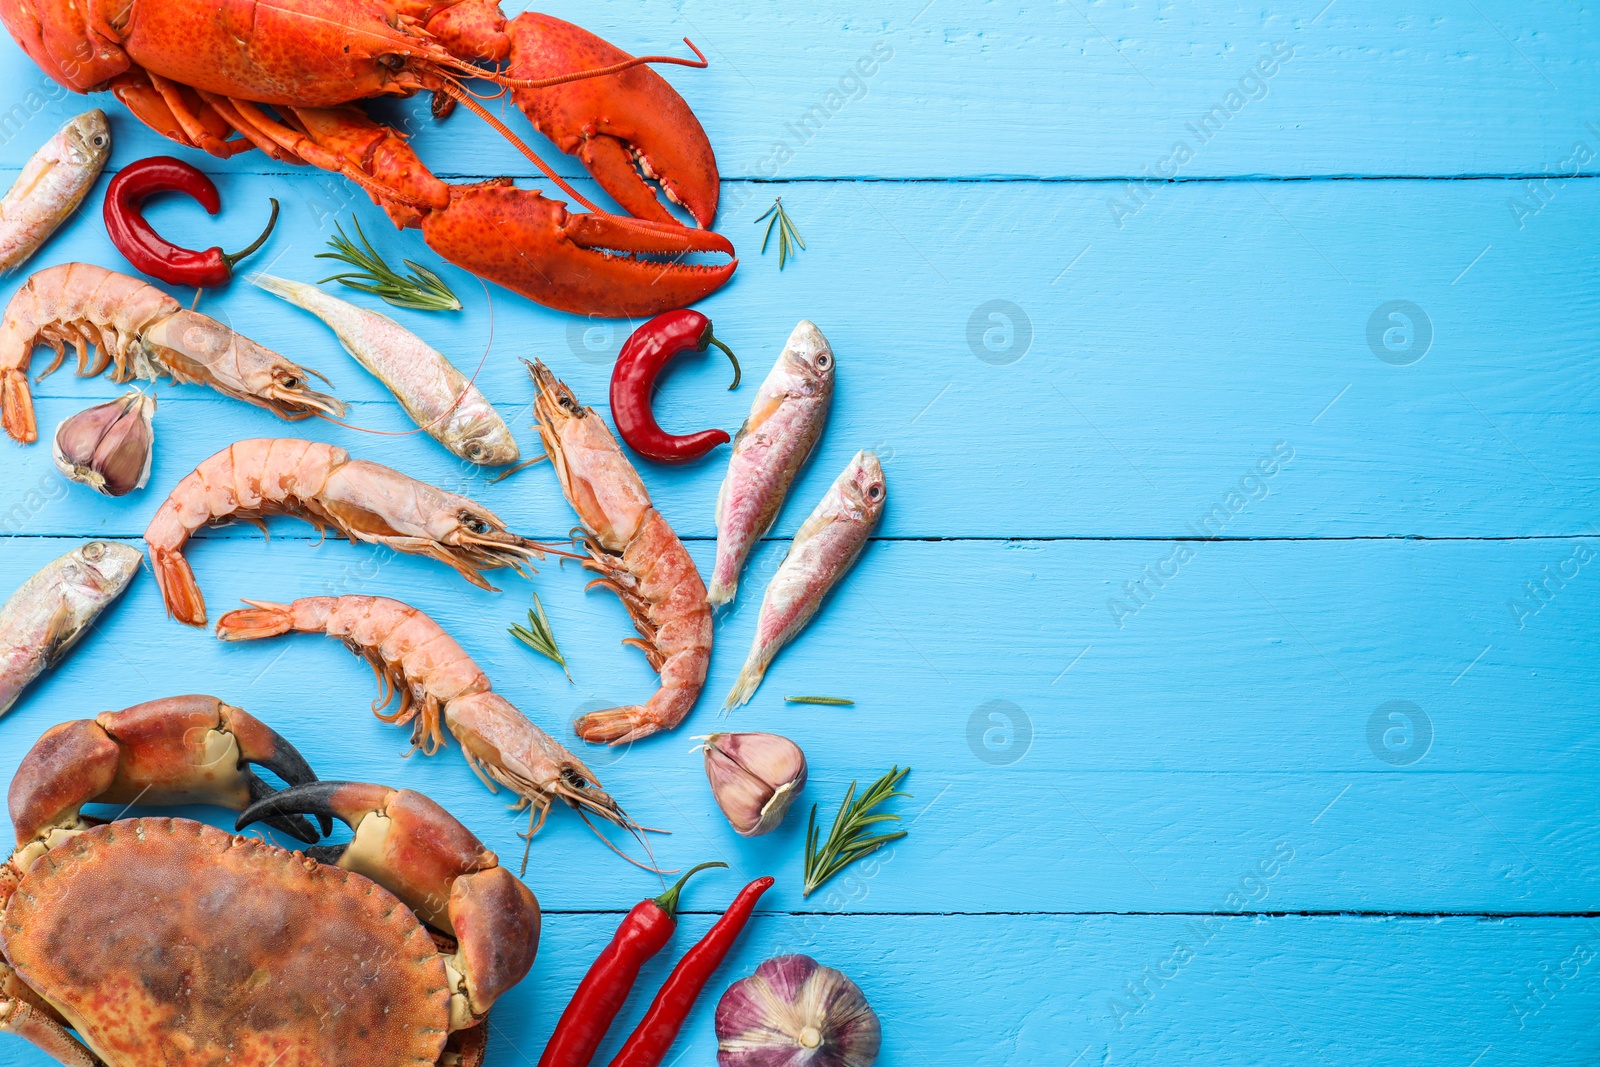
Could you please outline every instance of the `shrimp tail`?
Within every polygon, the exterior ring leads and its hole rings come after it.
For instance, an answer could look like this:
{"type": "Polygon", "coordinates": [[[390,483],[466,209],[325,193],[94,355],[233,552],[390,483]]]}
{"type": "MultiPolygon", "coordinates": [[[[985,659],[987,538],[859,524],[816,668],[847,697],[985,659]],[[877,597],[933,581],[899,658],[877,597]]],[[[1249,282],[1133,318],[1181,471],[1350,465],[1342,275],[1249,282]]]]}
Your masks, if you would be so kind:
{"type": "Polygon", "coordinates": [[[197,627],[204,626],[207,620],[204,598],[191,568],[181,550],[150,544],[149,549],[153,571],[169,615],[181,622],[197,627]]]}
{"type": "Polygon", "coordinates": [[[20,443],[27,444],[37,441],[37,427],[31,395],[26,373],[20,369],[13,368],[5,371],[0,378],[0,422],[7,434],[20,443]]]}
{"type": "Polygon", "coordinates": [[[740,672],[724,703],[724,711],[728,711],[746,704],[751,699],[763,680],[766,671],[770,663],[770,658],[753,655],[740,672]]]}
{"type": "Polygon", "coordinates": [[[658,732],[662,729],[658,723],[646,717],[647,709],[639,704],[606,709],[586,714],[575,720],[574,727],[579,737],[588,742],[609,744],[614,746],[627,744],[658,732]]]}
{"type": "Polygon", "coordinates": [[[262,601],[247,601],[252,607],[227,612],[218,622],[216,632],[218,639],[226,641],[248,641],[268,638],[285,634],[293,629],[291,609],[288,605],[262,601]]]}

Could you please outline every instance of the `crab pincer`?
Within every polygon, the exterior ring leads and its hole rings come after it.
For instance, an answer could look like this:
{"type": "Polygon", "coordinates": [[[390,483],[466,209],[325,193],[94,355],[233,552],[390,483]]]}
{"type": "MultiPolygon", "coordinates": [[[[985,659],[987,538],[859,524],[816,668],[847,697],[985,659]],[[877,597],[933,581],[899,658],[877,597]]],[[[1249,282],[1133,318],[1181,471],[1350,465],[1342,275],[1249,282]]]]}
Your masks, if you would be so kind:
{"type": "Polygon", "coordinates": [[[522,980],[532,967],[537,950],[541,924],[538,900],[477,838],[436,802],[417,792],[364,783],[321,781],[291,788],[263,798],[241,813],[235,829],[242,830],[256,822],[310,815],[337,818],[355,831],[349,844],[317,846],[307,852],[315,859],[361,875],[395,894],[423,922],[453,936],[458,943],[453,963],[462,980],[451,999],[452,1026],[462,1029],[485,1016],[499,996],[522,980]]]}
{"type": "MultiPolygon", "coordinates": [[[[10,787],[10,807],[19,849],[40,854],[90,825],[80,814],[85,804],[212,804],[242,811],[276,792],[252,770],[252,765],[266,768],[294,787],[318,781],[306,760],[280,735],[248,713],[209,695],[167,697],[85,720],[64,723],[49,730],[23,760],[10,787]]],[[[267,824],[307,844],[320,840],[315,826],[300,816],[280,816],[267,824]]],[[[324,833],[332,831],[331,819],[322,819],[324,833]]]]}

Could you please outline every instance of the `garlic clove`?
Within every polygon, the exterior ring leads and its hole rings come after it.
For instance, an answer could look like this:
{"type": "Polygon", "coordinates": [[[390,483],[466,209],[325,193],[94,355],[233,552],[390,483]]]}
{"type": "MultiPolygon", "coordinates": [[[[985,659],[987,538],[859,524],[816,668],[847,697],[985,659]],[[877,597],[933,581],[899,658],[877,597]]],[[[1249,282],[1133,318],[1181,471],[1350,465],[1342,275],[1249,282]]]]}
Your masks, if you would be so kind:
{"type": "Polygon", "coordinates": [[[704,742],[705,769],[715,800],[737,833],[748,837],[766,834],[780,825],[806,780],[807,768],[803,751],[793,742],[774,733],[715,733],[704,742]]]}
{"type": "Polygon", "coordinates": [[[153,415],[156,408],[156,398],[135,390],[123,397],[85,410],[62,421],[55,434],[52,452],[57,468],[69,479],[87,485],[105,495],[120,496],[144,487],[148,480],[153,458],[153,415]]]}
{"type": "Polygon", "coordinates": [[[859,987],[840,972],[803,955],[789,955],[767,960],[749,977],[732,984],[719,1003],[715,1017],[719,1067],[873,1067],[881,1047],[881,1024],[859,987]]]}

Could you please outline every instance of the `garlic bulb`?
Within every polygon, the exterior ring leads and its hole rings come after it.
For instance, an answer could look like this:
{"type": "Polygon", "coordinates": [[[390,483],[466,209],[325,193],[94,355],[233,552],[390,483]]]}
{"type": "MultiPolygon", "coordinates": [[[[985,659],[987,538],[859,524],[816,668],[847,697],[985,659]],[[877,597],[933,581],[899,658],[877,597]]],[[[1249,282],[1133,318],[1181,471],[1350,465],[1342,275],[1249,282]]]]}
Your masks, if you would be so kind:
{"type": "Polygon", "coordinates": [[[806,781],[807,767],[804,754],[794,742],[774,733],[716,733],[706,739],[703,747],[706,773],[716,801],[738,834],[749,837],[766,834],[779,825],[806,781]]]}
{"type": "Polygon", "coordinates": [[[102,494],[117,497],[144,487],[150,474],[153,452],[153,415],[156,408],[156,399],[134,389],[124,397],[85,410],[62,421],[56,431],[53,444],[53,458],[58,469],[69,479],[89,486],[102,494]]]}
{"type": "Polygon", "coordinates": [[[880,1022],[859,988],[839,971],[821,965],[806,955],[787,955],[768,960],[759,966],[754,975],[731,985],[719,1003],[715,1020],[719,1067],[872,1067],[881,1047],[880,1022]]]}

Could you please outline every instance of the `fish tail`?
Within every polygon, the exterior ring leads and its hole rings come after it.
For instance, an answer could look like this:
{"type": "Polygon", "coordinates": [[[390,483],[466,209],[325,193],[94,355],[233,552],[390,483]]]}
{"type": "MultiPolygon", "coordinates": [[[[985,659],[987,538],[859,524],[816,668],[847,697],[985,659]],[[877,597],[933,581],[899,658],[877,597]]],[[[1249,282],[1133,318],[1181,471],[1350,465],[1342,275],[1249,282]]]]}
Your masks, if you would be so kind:
{"type": "Polygon", "coordinates": [[[771,660],[754,653],[739,674],[724,703],[724,710],[728,711],[746,704],[752,698],[762,681],[771,660]]]}
{"type": "Polygon", "coordinates": [[[299,291],[303,286],[299,283],[259,272],[250,276],[250,280],[254,285],[267,291],[298,306],[303,306],[299,297],[299,291]]]}
{"type": "Polygon", "coordinates": [[[717,607],[732,601],[736,594],[738,582],[736,578],[729,582],[725,582],[714,574],[712,582],[708,590],[707,599],[710,606],[717,607]]]}

